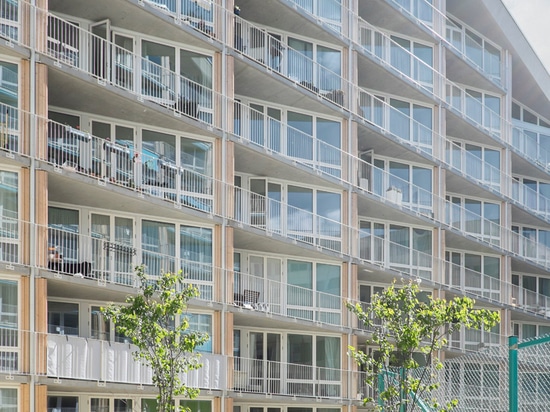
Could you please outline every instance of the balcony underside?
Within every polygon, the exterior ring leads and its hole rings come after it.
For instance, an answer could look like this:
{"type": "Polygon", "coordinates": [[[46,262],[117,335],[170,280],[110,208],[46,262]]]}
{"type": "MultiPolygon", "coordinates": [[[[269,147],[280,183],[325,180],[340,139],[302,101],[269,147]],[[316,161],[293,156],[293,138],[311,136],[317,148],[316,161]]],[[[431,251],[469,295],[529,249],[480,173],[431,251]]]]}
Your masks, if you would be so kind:
{"type": "Polygon", "coordinates": [[[360,194],[358,197],[358,214],[360,218],[368,220],[368,219],[394,221],[398,221],[403,224],[412,225],[433,226],[434,224],[430,218],[424,215],[417,215],[416,212],[411,211],[405,206],[401,207],[389,201],[380,200],[372,195],[364,194],[366,195],[360,194]]]}
{"type": "Polygon", "coordinates": [[[212,223],[212,219],[208,218],[207,214],[184,207],[176,209],[173,203],[165,200],[126,188],[107,183],[102,180],[88,177],[75,172],[65,170],[61,168],[54,171],[53,166],[43,164],[42,168],[49,171],[48,176],[48,186],[49,202],[56,202],[66,204],[72,204],[84,207],[105,209],[128,212],[143,216],[162,216],[166,218],[181,220],[187,218],[204,222],[212,223]],[[85,184],[87,190],[82,190],[85,184]]]}
{"type": "MultiPolygon", "coordinates": [[[[185,116],[175,117],[173,111],[148,100],[138,101],[138,97],[112,85],[99,85],[96,79],[92,77],[65,66],[61,68],[55,67],[52,63],[48,72],[48,97],[50,106],[65,107],[73,110],[111,117],[142,124],[164,128],[168,128],[198,135],[212,135],[212,131],[209,131],[206,125],[185,116]]],[[[41,59],[50,61],[47,57],[41,59]]]]}
{"type": "Polygon", "coordinates": [[[358,83],[362,88],[376,90],[381,90],[385,94],[398,96],[409,99],[423,102],[429,104],[433,104],[433,97],[429,92],[419,86],[414,85],[409,81],[400,73],[387,64],[383,66],[369,58],[360,51],[358,54],[358,83]]]}
{"type": "MultiPolygon", "coordinates": [[[[47,377],[43,376],[38,378],[38,383],[44,385],[48,385],[48,391],[61,391],[68,394],[74,394],[74,396],[89,394],[98,394],[98,382],[93,380],[62,379],[58,380],[53,377],[47,377]]],[[[110,393],[117,394],[132,394],[135,396],[142,396],[154,398],[158,392],[155,386],[151,385],[147,385],[139,386],[135,384],[127,384],[111,382],[107,384],[110,393]]]]}
{"type": "Polygon", "coordinates": [[[294,243],[292,238],[275,234],[270,236],[263,230],[247,226],[239,227],[237,223],[230,223],[234,228],[234,248],[259,252],[274,253],[287,256],[292,256],[316,259],[330,259],[332,254],[335,261],[341,262],[341,256],[326,250],[320,250],[313,246],[300,242],[294,243]]]}
{"type": "Polygon", "coordinates": [[[546,167],[550,167],[550,165],[546,165],[541,163],[539,164],[518,154],[511,150],[512,162],[511,160],[512,170],[512,174],[517,175],[527,176],[531,178],[543,180],[550,180],[550,175],[545,169],[546,167]]]}
{"type": "Polygon", "coordinates": [[[101,300],[107,302],[122,302],[129,293],[133,293],[136,289],[131,288],[109,283],[102,286],[98,284],[97,280],[75,277],[71,275],[56,274],[46,271],[42,271],[41,275],[48,279],[48,297],[59,298],[68,298],[80,300],[90,300],[94,301],[101,300]]]}
{"type": "Polygon", "coordinates": [[[30,59],[30,50],[11,42],[4,39],[0,39],[0,52],[4,55],[12,56],[17,58],[30,59]]]}
{"type": "Polygon", "coordinates": [[[279,75],[275,72],[261,65],[242,55],[235,53],[235,94],[249,97],[291,107],[299,108],[305,110],[334,116],[340,114],[340,110],[330,103],[325,103],[310,91],[279,75]]]}
{"type": "Polygon", "coordinates": [[[536,227],[542,230],[550,230],[550,224],[548,221],[550,218],[550,216],[547,221],[543,216],[538,216],[522,207],[517,206],[516,204],[512,203],[512,221],[514,225],[517,224],[532,227],[536,227]]]}
{"type": "Polygon", "coordinates": [[[383,133],[378,126],[369,123],[365,121],[357,120],[358,125],[358,152],[363,152],[373,150],[375,154],[394,158],[406,162],[413,162],[425,164],[433,162],[427,154],[423,154],[412,145],[408,147],[404,145],[403,141],[393,136],[389,133],[383,133]]]}
{"type": "Polygon", "coordinates": [[[445,48],[447,78],[453,82],[462,84],[498,94],[502,94],[503,92],[498,86],[487,78],[479,71],[474,67],[468,64],[464,59],[448,48],[445,48]]]}
{"type": "MultiPolygon", "coordinates": [[[[459,172],[452,170],[446,170],[446,193],[465,193],[469,196],[476,197],[498,202],[503,199],[497,194],[497,190],[494,192],[490,190],[485,186],[472,181],[473,180],[467,178],[468,174],[464,173],[462,176],[459,172]]],[[[467,165],[465,169],[468,169],[467,165]]]]}
{"type": "Polygon", "coordinates": [[[371,0],[367,1],[359,1],[359,15],[366,21],[376,26],[392,32],[398,33],[429,42],[433,42],[433,38],[423,29],[411,19],[410,19],[398,10],[396,5],[394,6],[390,5],[388,0],[371,0]]]}
{"type": "Polygon", "coordinates": [[[49,0],[49,10],[93,21],[101,21],[108,18],[112,27],[121,28],[136,32],[142,32],[146,26],[148,35],[171,40],[190,45],[194,45],[203,49],[216,50],[220,49],[205,36],[187,25],[176,26],[173,18],[145,1],[141,6],[137,0],[124,1],[102,0],[87,1],[83,0],[72,0],[68,2],[61,0],[49,0]]]}
{"type": "Polygon", "coordinates": [[[284,4],[289,1],[273,0],[239,0],[236,4],[241,8],[240,17],[248,21],[255,22],[270,27],[276,28],[280,31],[284,31],[292,33],[325,42],[337,44],[344,44],[339,35],[315,23],[315,19],[309,16],[304,12],[297,12],[292,6],[284,4]]]}
{"type": "MultiPolygon", "coordinates": [[[[235,307],[233,311],[234,315],[234,326],[239,327],[266,328],[266,319],[269,319],[269,328],[272,330],[288,330],[318,332],[320,328],[311,321],[302,320],[294,318],[282,316],[256,310],[239,307],[235,307]]],[[[334,332],[339,332],[340,328],[335,326],[331,326],[324,324],[322,329],[328,332],[334,330],[334,332]]]]}
{"type": "Polygon", "coordinates": [[[474,142],[478,144],[485,144],[493,147],[501,145],[488,135],[489,132],[484,130],[481,126],[476,127],[472,120],[468,120],[467,116],[462,117],[462,115],[450,108],[446,112],[446,122],[447,130],[446,135],[474,142]]]}
{"type": "Polygon", "coordinates": [[[493,254],[497,253],[494,248],[490,247],[487,243],[485,243],[480,240],[476,240],[478,236],[464,234],[464,233],[457,230],[445,230],[445,248],[451,249],[468,250],[475,251],[481,253],[486,253],[493,254]]]}
{"type": "Polygon", "coordinates": [[[342,188],[337,179],[329,177],[324,178],[317,174],[306,166],[299,163],[295,164],[292,159],[283,157],[282,155],[275,153],[269,153],[261,147],[252,144],[246,141],[239,142],[238,139],[235,145],[235,158],[234,160],[236,173],[244,173],[261,177],[267,177],[279,179],[289,182],[307,183],[309,185],[316,185],[337,190],[341,190],[342,188]]]}
{"type": "Polygon", "coordinates": [[[539,266],[525,259],[512,256],[512,271],[514,272],[527,273],[533,275],[548,276],[548,271],[541,266],[539,266]]]}

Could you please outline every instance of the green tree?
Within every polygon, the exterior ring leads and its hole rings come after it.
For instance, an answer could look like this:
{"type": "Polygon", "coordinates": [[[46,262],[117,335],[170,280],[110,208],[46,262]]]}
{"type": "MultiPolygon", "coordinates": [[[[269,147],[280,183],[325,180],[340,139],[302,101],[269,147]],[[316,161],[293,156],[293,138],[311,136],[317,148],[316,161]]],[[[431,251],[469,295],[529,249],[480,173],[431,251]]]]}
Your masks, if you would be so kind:
{"type": "MultiPolygon", "coordinates": [[[[372,330],[372,335],[365,344],[375,350],[369,354],[350,346],[349,353],[366,373],[366,385],[379,389],[377,407],[380,412],[410,412],[416,409],[433,410],[442,412],[451,410],[459,403],[455,398],[441,406],[430,394],[439,387],[434,371],[442,369],[443,365],[436,356],[438,350],[447,345],[447,338],[454,332],[462,328],[488,330],[500,322],[500,316],[498,312],[474,308],[475,301],[466,297],[456,297],[449,301],[437,298],[419,299],[419,284],[413,281],[405,282],[397,288],[395,280],[390,287],[382,292],[373,296],[371,304],[365,308],[360,304],[347,303],[348,309],[354,313],[367,329],[372,330]]],[[[364,403],[373,402],[373,398],[364,398],[364,403]]]]}
{"type": "Polygon", "coordinates": [[[102,309],[103,314],[114,323],[117,331],[130,339],[137,349],[133,354],[135,359],[144,361],[152,370],[152,382],[158,388],[157,405],[157,412],[171,412],[176,410],[175,397],[181,395],[192,399],[199,394],[199,390],[187,387],[181,380],[180,375],[190,370],[201,368],[200,354],[194,352],[195,348],[208,341],[208,335],[200,332],[188,331],[189,325],[188,319],[184,315],[189,300],[199,295],[198,290],[191,285],[185,285],[183,273],[166,273],[156,279],[150,279],[145,275],[143,267],[138,267],[135,272],[141,286],[138,294],[128,296],[125,304],[112,304],[102,309]]]}

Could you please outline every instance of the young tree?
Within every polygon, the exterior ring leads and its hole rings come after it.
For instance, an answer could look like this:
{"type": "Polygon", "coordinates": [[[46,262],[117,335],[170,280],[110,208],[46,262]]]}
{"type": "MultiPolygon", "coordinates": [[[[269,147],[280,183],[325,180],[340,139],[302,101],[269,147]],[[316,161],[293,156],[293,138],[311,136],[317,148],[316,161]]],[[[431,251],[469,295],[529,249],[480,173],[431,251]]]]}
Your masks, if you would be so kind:
{"type": "Polygon", "coordinates": [[[187,387],[180,379],[181,374],[190,370],[197,369],[203,365],[199,363],[200,354],[194,353],[195,348],[208,341],[208,335],[203,333],[188,331],[189,323],[184,314],[189,300],[199,295],[198,290],[191,285],[185,285],[183,273],[166,273],[154,280],[147,278],[142,267],[138,267],[135,272],[140,282],[140,290],[138,294],[128,296],[125,305],[111,304],[102,310],[103,314],[114,323],[117,331],[130,339],[137,349],[133,354],[136,360],[143,360],[153,371],[152,381],[158,390],[157,412],[171,412],[176,410],[175,397],[181,395],[194,399],[200,390],[187,387]]]}
{"type": "MultiPolygon", "coordinates": [[[[456,297],[449,301],[430,297],[426,300],[420,300],[418,282],[410,281],[396,287],[395,280],[390,287],[382,292],[373,296],[371,304],[365,308],[358,304],[347,303],[348,309],[354,313],[367,329],[373,330],[371,338],[367,340],[366,345],[375,348],[371,355],[350,346],[350,354],[354,359],[366,372],[366,384],[379,390],[378,397],[377,410],[385,412],[412,412],[417,408],[421,410],[449,411],[458,404],[458,400],[454,399],[441,406],[435,399],[423,400],[430,397],[430,393],[439,387],[433,371],[442,369],[443,365],[435,356],[437,351],[447,344],[447,337],[461,328],[488,330],[500,322],[499,312],[473,308],[475,301],[466,297],[456,297]],[[418,359],[424,364],[420,366],[418,359]]],[[[364,398],[364,403],[372,402],[373,398],[364,398]]]]}

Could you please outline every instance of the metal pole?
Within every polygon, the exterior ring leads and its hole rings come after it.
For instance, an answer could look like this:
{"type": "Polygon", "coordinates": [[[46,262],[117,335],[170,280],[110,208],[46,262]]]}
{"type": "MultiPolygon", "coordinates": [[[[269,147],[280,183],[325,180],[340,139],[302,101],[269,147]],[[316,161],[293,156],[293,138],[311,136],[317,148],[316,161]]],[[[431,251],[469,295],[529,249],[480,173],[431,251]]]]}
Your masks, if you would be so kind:
{"type": "Polygon", "coordinates": [[[510,336],[509,339],[509,412],[518,412],[518,336],[510,336]]]}

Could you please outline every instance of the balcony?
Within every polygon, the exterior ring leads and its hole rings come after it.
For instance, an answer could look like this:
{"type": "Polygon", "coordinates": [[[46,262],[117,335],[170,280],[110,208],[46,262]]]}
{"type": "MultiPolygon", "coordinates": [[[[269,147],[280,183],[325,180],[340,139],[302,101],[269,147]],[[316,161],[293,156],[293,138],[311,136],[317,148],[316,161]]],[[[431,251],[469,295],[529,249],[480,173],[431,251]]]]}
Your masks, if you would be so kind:
{"type": "Polygon", "coordinates": [[[91,76],[104,85],[108,84],[134,95],[141,101],[145,100],[155,103],[172,112],[177,117],[182,115],[199,121],[211,127],[219,127],[221,121],[215,113],[221,106],[223,100],[222,96],[211,89],[170,70],[170,68],[152,61],[104,39],[50,13],[38,9],[48,23],[48,34],[47,41],[39,45],[38,51],[54,60],[54,66],[61,67],[65,65],[91,76]]]}
{"type": "Polygon", "coordinates": [[[240,311],[258,311],[321,324],[341,326],[343,318],[343,300],[341,296],[305,288],[269,279],[240,272],[235,272],[233,286],[234,290],[233,303],[240,311]]]}
{"type": "Polygon", "coordinates": [[[446,24],[446,34],[445,36],[446,44],[466,62],[498,86],[502,87],[502,50],[482,36],[463,24],[458,22],[455,18],[443,16],[446,24]]]}
{"type": "Polygon", "coordinates": [[[486,331],[471,329],[463,329],[454,332],[448,340],[448,347],[451,349],[458,350],[462,352],[477,352],[484,348],[493,348],[500,347],[504,341],[504,337],[499,334],[486,331]]]}
{"type": "Polygon", "coordinates": [[[450,105],[450,109],[458,115],[458,117],[462,118],[477,128],[483,131],[496,140],[502,141],[501,132],[504,126],[500,113],[482,102],[482,98],[481,93],[474,95],[463,88],[463,87],[446,80],[446,102],[450,105]]]}
{"type": "MultiPolygon", "coordinates": [[[[263,28],[254,25],[236,15],[235,20],[235,41],[232,46],[236,51],[267,68],[269,73],[275,73],[314,94],[320,98],[343,108],[349,108],[349,96],[350,84],[338,73],[312,59],[303,51],[295,50],[272,35],[263,28]]],[[[341,70],[342,61],[338,61],[338,70],[341,70]]]]}
{"type": "Polygon", "coordinates": [[[213,1],[209,0],[199,0],[195,1],[189,0],[143,0],[164,13],[171,15],[178,24],[185,24],[210,37],[218,39],[220,36],[220,24],[223,17],[223,9],[213,1]]]}
{"type": "Polygon", "coordinates": [[[322,249],[338,253],[342,253],[343,226],[341,222],[316,214],[304,209],[300,209],[282,202],[237,187],[233,188],[228,186],[228,196],[234,199],[234,214],[232,218],[240,226],[247,226],[261,230],[273,235],[277,235],[288,238],[294,243],[302,243],[322,249]]]}
{"type": "MultiPolygon", "coordinates": [[[[119,343],[78,337],[74,336],[49,334],[45,336],[39,334],[38,339],[47,339],[47,350],[44,359],[37,359],[39,363],[45,363],[46,367],[45,375],[57,379],[72,379],[87,380],[102,383],[125,383],[141,385],[152,385],[152,372],[150,368],[135,360],[132,354],[138,348],[128,343],[119,343]]],[[[202,353],[200,360],[204,367],[188,372],[181,377],[183,383],[191,387],[212,390],[223,390],[226,386],[226,361],[224,356],[212,354],[202,353]]]]}
{"type": "Polygon", "coordinates": [[[288,363],[276,361],[235,357],[233,361],[234,366],[232,382],[228,389],[235,391],[262,394],[337,399],[344,399],[343,383],[347,372],[341,369],[302,364],[288,363]]]}

